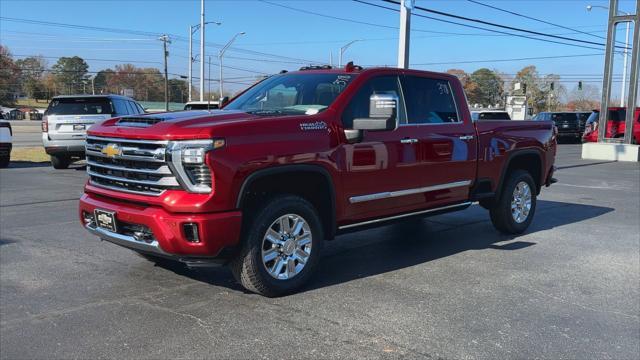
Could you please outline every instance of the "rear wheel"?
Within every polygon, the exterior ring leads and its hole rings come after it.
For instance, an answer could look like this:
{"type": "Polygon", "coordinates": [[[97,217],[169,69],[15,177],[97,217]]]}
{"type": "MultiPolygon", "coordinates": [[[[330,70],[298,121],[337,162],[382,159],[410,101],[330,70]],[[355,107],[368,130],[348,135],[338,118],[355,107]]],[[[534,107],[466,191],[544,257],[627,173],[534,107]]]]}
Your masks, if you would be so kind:
{"type": "Polygon", "coordinates": [[[51,155],[51,163],[54,169],[66,169],[70,166],[71,161],[70,157],[65,155],[51,155]]]}
{"type": "Polygon", "coordinates": [[[323,242],[323,236],[321,222],[316,210],[308,201],[300,197],[291,195],[284,195],[273,198],[261,207],[247,215],[248,221],[243,236],[243,247],[240,253],[231,263],[231,269],[234,276],[247,290],[269,297],[278,296],[293,292],[305,284],[311,276],[319,259],[319,255],[323,242]]]}
{"type": "Polygon", "coordinates": [[[491,220],[495,228],[504,233],[509,234],[518,234],[524,232],[530,224],[533,218],[536,207],[536,186],[534,181],[530,174],[523,170],[516,170],[510,174],[505,183],[499,199],[490,210],[490,214],[491,220]]]}
{"type": "Polygon", "coordinates": [[[5,168],[9,166],[10,160],[10,156],[8,155],[6,156],[4,156],[0,157],[0,168],[5,168]]]}

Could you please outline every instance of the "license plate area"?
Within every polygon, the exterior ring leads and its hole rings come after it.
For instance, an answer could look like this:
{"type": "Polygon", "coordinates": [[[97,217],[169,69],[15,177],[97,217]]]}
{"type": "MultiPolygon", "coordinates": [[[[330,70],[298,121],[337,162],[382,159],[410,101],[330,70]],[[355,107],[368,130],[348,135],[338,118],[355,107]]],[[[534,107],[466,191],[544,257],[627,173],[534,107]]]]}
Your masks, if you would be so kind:
{"type": "Polygon", "coordinates": [[[108,231],[116,233],[117,231],[117,226],[116,221],[115,212],[98,209],[95,209],[94,212],[96,220],[96,223],[98,227],[108,231]]]}

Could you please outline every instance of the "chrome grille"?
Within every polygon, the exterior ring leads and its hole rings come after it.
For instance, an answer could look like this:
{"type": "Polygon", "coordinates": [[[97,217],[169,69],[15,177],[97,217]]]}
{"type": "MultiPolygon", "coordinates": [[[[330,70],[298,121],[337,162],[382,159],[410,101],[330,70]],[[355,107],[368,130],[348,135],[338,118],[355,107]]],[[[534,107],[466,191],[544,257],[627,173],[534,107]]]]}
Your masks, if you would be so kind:
{"type": "Polygon", "coordinates": [[[86,142],[87,171],[90,177],[91,184],[109,189],[140,194],[157,196],[168,189],[180,189],[181,186],[165,160],[166,141],[154,141],[113,138],[106,138],[89,136],[86,142]]]}

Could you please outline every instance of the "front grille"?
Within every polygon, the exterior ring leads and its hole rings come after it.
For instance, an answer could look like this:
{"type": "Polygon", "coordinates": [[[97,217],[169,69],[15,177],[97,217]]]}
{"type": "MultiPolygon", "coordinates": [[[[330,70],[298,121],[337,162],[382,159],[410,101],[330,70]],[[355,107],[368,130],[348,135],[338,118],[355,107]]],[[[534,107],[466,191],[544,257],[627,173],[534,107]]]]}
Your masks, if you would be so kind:
{"type": "Polygon", "coordinates": [[[157,196],[168,189],[181,189],[180,185],[165,159],[166,141],[154,141],[96,137],[89,136],[86,143],[87,171],[90,177],[91,184],[109,189],[140,194],[157,196]]]}

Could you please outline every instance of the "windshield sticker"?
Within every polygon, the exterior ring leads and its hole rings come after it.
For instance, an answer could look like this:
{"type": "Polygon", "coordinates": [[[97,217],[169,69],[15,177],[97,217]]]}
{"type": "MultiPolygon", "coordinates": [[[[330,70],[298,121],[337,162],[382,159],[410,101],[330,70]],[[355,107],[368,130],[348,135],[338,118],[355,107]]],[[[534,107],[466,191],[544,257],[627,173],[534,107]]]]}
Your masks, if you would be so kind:
{"type": "Polygon", "coordinates": [[[324,130],[327,129],[327,124],[323,121],[318,121],[316,122],[300,123],[300,129],[303,131],[324,130]]]}

